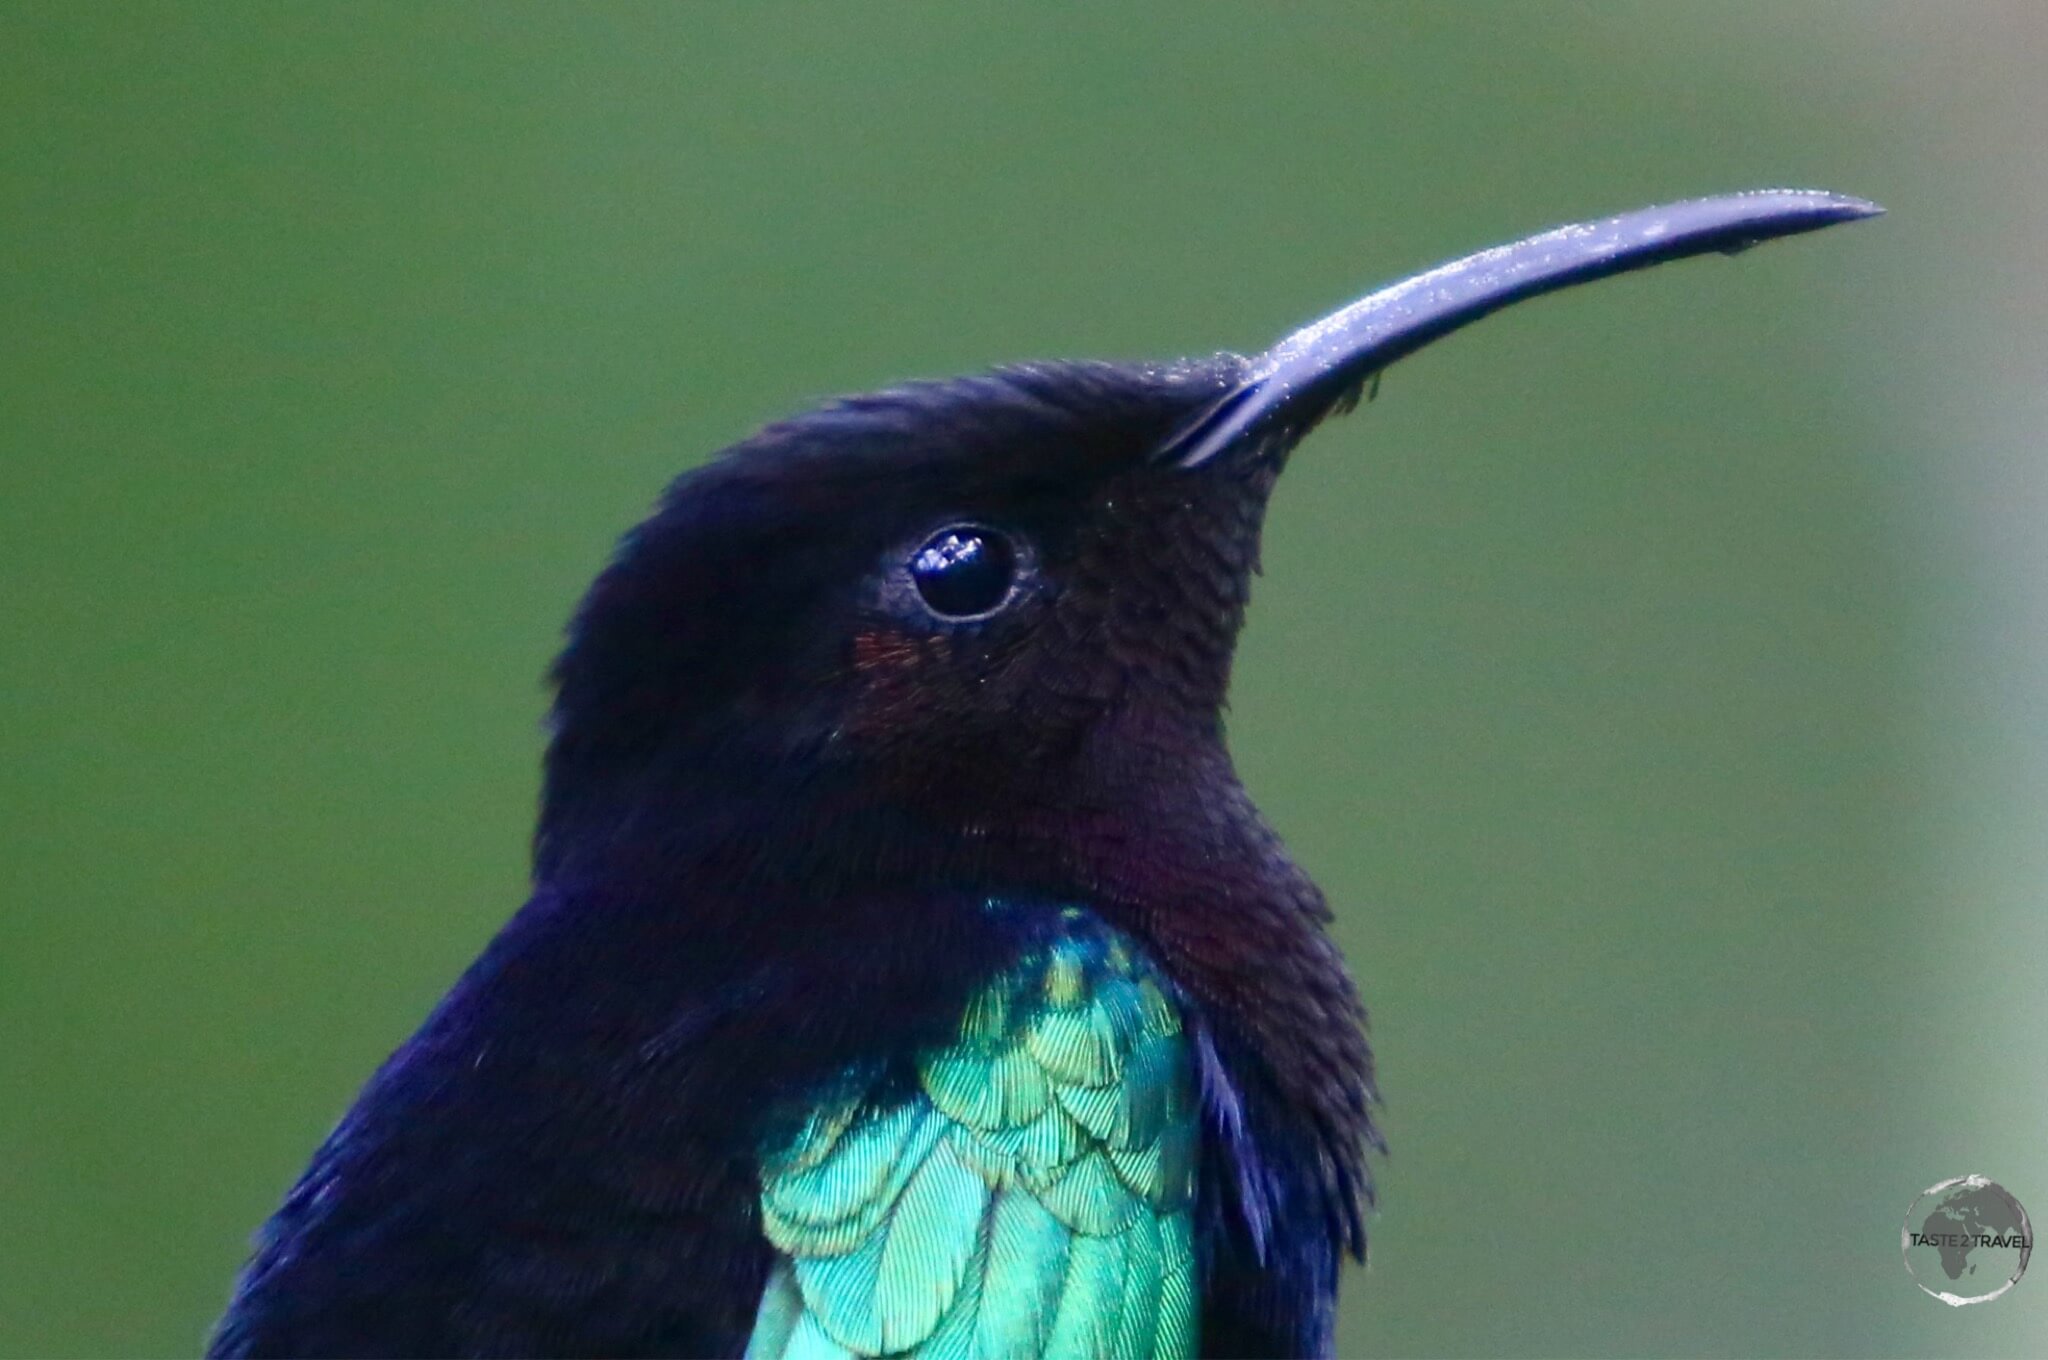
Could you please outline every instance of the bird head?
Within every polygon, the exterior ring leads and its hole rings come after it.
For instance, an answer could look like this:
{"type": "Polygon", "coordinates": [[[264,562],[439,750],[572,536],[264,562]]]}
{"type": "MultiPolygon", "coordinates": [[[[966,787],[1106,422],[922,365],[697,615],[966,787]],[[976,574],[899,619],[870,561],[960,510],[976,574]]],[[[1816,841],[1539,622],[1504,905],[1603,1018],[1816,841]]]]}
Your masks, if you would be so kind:
{"type": "Polygon", "coordinates": [[[1121,818],[1196,790],[1212,804],[1231,777],[1220,721],[1269,494],[1296,442],[1395,359],[1520,298],[1703,252],[1726,251],[1876,213],[1863,201],[1816,192],[1770,191],[1698,200],[1561,228],[1462,258],[1377,291],[1250,358],[1229,354],[1165,364],[1042,363],[838,400],[766,428],[676,481],[651,516],[627,537],[578,610],[561,660],[538,848],[544,876],[586,846],[725,836],[748,840],[758,859],[887,857],[891,844],[986,853],[1013,829],[1053,816],[1121,818]]]}

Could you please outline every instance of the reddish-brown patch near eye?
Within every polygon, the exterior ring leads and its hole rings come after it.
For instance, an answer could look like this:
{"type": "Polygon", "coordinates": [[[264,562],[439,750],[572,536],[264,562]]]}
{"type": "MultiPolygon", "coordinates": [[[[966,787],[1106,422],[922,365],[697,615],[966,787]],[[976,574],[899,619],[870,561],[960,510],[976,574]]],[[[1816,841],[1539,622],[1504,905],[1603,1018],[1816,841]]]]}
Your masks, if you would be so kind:
{"type": "Polygon", "coordinates": [[[950,659],[950,642],[943,637],[917,635],[882,627],[856,633],[851,641],[849,665],[859,687],[848,728],[853,731],[900,733],[929,724],[937,716],[929,710],[945,702],[941,692],[945,687],[945,667],[950,659]]]}
{"type": "Polygon", "coordinates": [[[852,640],[852,665],[856,672],[866,674],[878,671],[899,672],[915,667],[920,659],[920,639],[914,639],[893,630],[876,630],[857,633],[852,640]]]}

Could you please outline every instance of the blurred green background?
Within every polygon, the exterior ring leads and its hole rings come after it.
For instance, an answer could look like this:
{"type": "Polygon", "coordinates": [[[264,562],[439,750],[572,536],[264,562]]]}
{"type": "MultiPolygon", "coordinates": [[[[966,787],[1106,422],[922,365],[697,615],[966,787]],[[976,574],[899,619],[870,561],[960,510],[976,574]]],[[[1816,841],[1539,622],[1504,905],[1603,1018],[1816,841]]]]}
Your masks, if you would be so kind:
{"type": "Polygon", "coordinates": [[[1882,200],[1886,221],[1606,284],[1513,312],[1393,370],[1377,403],[1317,436],[1281,488],[1235,697],[1233,739],[1247,782],[1329,894],[1375,1017],[1390,1142],[1371,1265],[1347,1284],[1342,1349],[1369,1355],[2036,1355],[2048,1353],[2048,1278],[1968,1311],[1924,1298],[1900,1265],[1898,1229],[1912,1195],[1938,1178],[1983,1171],[2048,1217],[2048,734],[2047,421],[2048,22],[2038,6],[1279,7],[0,6],[0,866],[0,1353],[187,1354],[198,1347],[253,1229],[360,1083],[521,898],[546,662],[579,589],[669,476],[764,421],[827,394],[1033,355],[1155,356],[1254,345],[1389,276],[1553,222],[1716,189],[1806,182],[1882,200]]]}

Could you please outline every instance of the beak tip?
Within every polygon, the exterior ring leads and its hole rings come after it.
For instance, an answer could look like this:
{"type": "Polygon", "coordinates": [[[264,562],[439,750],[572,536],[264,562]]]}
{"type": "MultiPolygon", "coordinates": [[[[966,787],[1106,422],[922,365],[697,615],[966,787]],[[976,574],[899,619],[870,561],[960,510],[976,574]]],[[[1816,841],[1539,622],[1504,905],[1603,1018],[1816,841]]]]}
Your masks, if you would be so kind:
{"type": "Polygon", "coordinates": [[[1786,199],[1788,207],[1804,206],[1809,216],[1828,223],[1855,221],[1884,215],[1886,210],[1876,202],[1855,196],[1819,190],[1778,189],[1761,191],[1761,195],[1786,199]]]}
{"type": "Polygon", "coordinates": [[[1841,208],[1846,216],[1853,218],[1871,217],[1885,215],[1885,208],[1874,201],[1850,195],[1829,193],[1826,197],[1841,208]]]}

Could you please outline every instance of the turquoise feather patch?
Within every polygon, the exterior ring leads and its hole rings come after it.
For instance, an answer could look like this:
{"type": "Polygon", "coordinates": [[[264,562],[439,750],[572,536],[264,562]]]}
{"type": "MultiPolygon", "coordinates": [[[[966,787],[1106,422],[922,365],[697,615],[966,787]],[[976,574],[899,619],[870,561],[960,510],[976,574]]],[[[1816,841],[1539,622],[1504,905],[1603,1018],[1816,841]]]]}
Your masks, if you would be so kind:
{"type": "Polygon", "coordinates": [[[1177,1008],[1156,971],[1124,941],[1068,912],[1075,931],[1031,953],[972,998],[953,1041],[918,1055],[919,1089],[883,1099],[871,1088],[838,1092],[762,1158],[762,1222],[780,1256],[763,1297],[746,1354],[750,1360],[826,1360],[903,1355],[948,1360],[1182,1360],[1195,1354],[1197,1315],[1191,1212],[1198,1119],[1191,1054],[1177,1008]]]}

